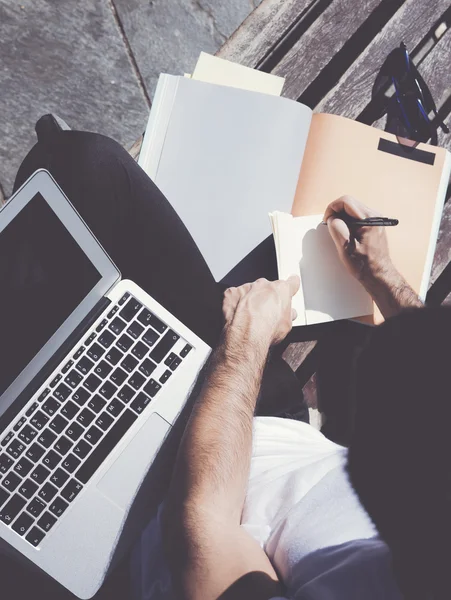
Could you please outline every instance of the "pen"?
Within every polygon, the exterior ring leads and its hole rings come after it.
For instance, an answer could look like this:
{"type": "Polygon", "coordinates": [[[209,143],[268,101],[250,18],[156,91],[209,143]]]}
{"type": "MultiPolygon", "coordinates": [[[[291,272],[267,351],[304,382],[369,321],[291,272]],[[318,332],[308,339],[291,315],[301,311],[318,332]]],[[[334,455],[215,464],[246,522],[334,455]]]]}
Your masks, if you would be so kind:
{"type": "MultiPolygon", "coordinates": [[[[371,217],[359,220],[349,216],[350,215],[346,215],[338,218],[342,218],[349,226],[359,227],[364,226],[396,226],[399,224],[399,220],[397,219],[382,217],[371,217]]],[[[321,222],[325,225],[327,225],[325,221],[321,222]]]]}

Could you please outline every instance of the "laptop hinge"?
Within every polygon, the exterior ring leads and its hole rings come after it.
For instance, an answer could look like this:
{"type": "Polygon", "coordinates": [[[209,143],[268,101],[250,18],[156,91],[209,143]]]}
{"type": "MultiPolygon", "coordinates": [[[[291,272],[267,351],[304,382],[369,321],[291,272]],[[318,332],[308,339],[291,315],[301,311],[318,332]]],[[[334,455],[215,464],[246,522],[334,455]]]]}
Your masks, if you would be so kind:
{"type": "Polygon", "coordinates": [[[20,411],[48,377],[63,359],[80,340],[93,323],[98,317],[111,303],[110,299],[103,297],[93,308],[52,357],[39,372],[5,412],[0,419],[0,432],[3,431],[20,411]]]}

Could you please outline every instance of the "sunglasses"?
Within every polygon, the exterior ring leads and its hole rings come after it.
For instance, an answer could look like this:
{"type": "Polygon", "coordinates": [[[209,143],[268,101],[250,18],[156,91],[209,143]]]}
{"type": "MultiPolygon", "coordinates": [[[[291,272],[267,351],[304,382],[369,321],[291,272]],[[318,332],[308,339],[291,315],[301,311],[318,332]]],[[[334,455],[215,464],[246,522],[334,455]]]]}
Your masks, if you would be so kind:
{"type": "Polygon", "coordinates": [[[389,130],[397,136],[399,141],[405,145],[414,146],[421,142],[425,142],[434,136],[438,125],[444,133],[449,133],[449,129],[440,118],[434,101],[429,89],[410,57],[406,46],[403,41],[392,54],[390,67],[391,73],[391,78],[395,91],[393,99],[394,104],[392,118],[390,119],[389,130]],[[435,115],[435,123],[429,118],[430,112],[435,115]]]}

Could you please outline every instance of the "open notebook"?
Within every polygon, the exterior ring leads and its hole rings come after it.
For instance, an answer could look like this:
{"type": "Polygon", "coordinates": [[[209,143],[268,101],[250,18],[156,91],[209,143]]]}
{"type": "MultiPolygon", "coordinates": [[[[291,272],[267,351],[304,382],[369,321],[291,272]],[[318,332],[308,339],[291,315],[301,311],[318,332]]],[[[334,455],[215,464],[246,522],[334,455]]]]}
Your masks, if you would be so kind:
{"type": "MultiPolygon", "coordinates": [[[[139,163],[164,193],[189,230],[217,281],[222,280],[245,257],[272,233],[268,213],[278,211],[300,216],[322,215],[329,202],[344,194],[350,194],[387,216],[399,219],[400,225],[387,231],[393,263],[422,298],[426,294],[442,210],[451,168],[451,155],[444,149],[421,144],[411,152],[403,150],[392,135],[371,127],[336,115],[314,114],[308,107],[285,98],[168,75],[161,75],[146,131],[139,163]]],[[[366,299],[365,311],[373,312],[366,299]]]]}

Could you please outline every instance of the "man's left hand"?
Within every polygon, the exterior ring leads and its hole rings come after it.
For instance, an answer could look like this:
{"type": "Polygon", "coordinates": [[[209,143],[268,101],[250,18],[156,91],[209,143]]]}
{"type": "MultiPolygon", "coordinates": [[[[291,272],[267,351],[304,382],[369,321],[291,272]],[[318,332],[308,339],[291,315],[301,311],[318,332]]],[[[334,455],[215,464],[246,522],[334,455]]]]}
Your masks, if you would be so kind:
{"type": "Polygon", "coordinates": [[[223,311],[227,328],[243,333],[246,339],[265,342],[271,345],[281,342],[292,328],[292,322],[296,317],[296,313],[292,307],[292,299],[299,289],[300,281],[299,276],[291,276],[287,281],[281,280],[271,282],[265,279],[260,279],[253,283],[227,289],[224,296],[223,311]]]}

